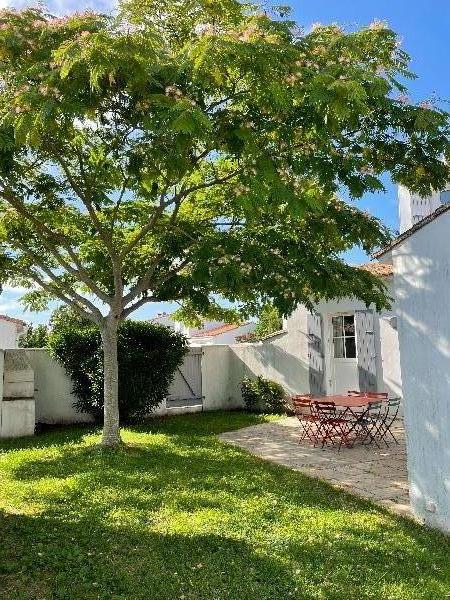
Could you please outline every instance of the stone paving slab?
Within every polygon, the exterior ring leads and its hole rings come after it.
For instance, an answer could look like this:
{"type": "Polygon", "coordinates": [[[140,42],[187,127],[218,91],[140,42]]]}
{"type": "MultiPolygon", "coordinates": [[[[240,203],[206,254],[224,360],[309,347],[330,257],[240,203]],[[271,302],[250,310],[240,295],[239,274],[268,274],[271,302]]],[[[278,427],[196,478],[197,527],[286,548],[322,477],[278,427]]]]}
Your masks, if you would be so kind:
{"type": "Polygon", "coordinates": [[[221,434],[220,439],[244,449],[262,458],[301,472],[309,476],[322,479],[336,486],[371,500],[399,514],[410,515],[409,494],[406,464],[406,451],[404,430],[401,421],[393,428],[394,434],[400,443],[379,449],[374,446],[356,446],[352,448],[342,448],[339,452],[336,447],[315,448],[309,441],[299,442],[300,429],[298,421],[295,417],[287,417],[276,422],[257,425],[221,434]]]}

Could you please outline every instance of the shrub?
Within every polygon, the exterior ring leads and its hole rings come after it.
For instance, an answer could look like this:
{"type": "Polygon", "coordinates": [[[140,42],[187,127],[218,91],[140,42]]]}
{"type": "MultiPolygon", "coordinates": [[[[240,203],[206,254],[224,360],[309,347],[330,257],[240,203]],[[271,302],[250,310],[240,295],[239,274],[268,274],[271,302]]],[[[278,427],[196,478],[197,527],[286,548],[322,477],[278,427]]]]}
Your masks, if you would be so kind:
{"type": "MultiPolygon", "coordinates": [[[[125,321],[119,326],[118,343],[119,383],[119,407],[122,422],[141,419],[155,409],[167,395],[176,368],[181,364],[188,349],[185,337],[165,327],[151,323],[135,321],[125,321]]],[[[71,328],[63,321],[60,328],[55,323],[49,338],[49,345],[52,355],[63,365],[73,382],[73,391],[76,398],[75,407],[80,412],[88,412],[100,423],[103,417],[103,358],[100,333],[97,328],[84,324],[80,327],[71,328]]]]}
{"type": "Polygon", "coordinates": [[[35,326],[31,325],[28,327],[26,332],[19,339],[18,343],[19,347],[26,348],[42,348],[47,347],[48,343],[48,329],[46,325],[39,324],[35,326]]]}
{"type": "Polygon", "coordinates": [[[246,378],[242,381],[241,390],[246,410],[253,412],[261,412],[280,413],[284,411],[284,406],[285,392],[281,385],[271,380],[258,376],[256,379],[246,378]]]}

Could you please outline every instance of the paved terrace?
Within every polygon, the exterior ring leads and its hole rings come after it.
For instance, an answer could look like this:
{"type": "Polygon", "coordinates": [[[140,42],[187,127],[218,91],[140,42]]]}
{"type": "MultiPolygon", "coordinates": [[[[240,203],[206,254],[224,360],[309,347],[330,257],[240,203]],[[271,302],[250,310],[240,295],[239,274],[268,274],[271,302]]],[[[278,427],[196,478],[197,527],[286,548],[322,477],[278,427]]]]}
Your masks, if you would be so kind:
{"type": "Polygon", "coordinates": [[[240,447],[260,457],[301,472],[309,476],[322,479],[336,486],[368,499],[400,514],[410,515],[408,484],[406,465],[406,454],[404,430],[401,423],[392,429],[401,445],[392,444],[387,448],[356,446],[350,449],[342,448],[340,452],[334,447],[318,448],[306,441],[298,443],[300,431],[298,421],[294,416],[275,422],[253,426],[219,435],[221,439],[240,447]]]}

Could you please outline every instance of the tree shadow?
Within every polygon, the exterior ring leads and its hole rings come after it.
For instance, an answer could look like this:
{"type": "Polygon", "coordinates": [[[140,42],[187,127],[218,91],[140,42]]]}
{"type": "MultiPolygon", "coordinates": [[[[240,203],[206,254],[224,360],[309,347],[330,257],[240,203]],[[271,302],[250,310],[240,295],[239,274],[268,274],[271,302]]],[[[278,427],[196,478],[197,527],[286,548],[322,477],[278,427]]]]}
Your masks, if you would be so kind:
{"type": "Polygon", "coordinates": [[[0,512],[0,529],[2,533],[0,556],[0,596],[4,598],[33,599],[37,598],[128,599],[133,600],[153,598],[160,600],[180,598],[196,600],[205,599],[252,598],[271,599],[288,597],[295,586],[289,568],[277,559],[258,552],[245,541],[212,534],[189,535],[152,532],[143,524],[140,529],[104,527],[99,521],[81,519],[75,524],[44,516],[5,515],[0,512]]]}

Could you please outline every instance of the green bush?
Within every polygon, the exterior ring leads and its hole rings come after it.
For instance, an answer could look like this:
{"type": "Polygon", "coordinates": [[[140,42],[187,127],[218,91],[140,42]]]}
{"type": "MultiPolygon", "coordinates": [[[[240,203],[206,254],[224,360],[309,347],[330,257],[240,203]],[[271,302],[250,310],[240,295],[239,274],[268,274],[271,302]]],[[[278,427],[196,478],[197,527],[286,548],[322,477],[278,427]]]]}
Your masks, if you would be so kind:
{"type": "Polygon", "coordinates": [[[276,382],[258,376],[256,379],[246,378],[242,381],[241,390],[246,410],[250,412],[259,412],[280,413],[284,411],[285,392],[282,386],[276,382]]]}
{"type": "Polygon", "coordinates": [[[39,325],[31,325],[27,328],[26,333],[22,335],[19,339],[18,343],[19,347],[26,348],[42,348],[47,347],[48,341],[48,329],[46,325],[41,324],[39,325]]]}
{"type": "MultiPolygon", "coordinates": [[[[119,406],[122,423],[141,419],[159,405],[167,395],[176,368],[181,364],[188,349],[185,337],[165,327],[148,322],[126,321],[119,326],[118,343],[119,383],[119,406]]],[[[55,324],[49,338],[49,345],[52,355],[63,365],[73,382],[73,391],[76,398],[75,407],[80,412],[88,412],[100,423],[103,417],[103,358],[100,333],[96,327],[84,325],[74,328],[67,327],[67,323],[62,322],[60,327],[55,324]]]]}

